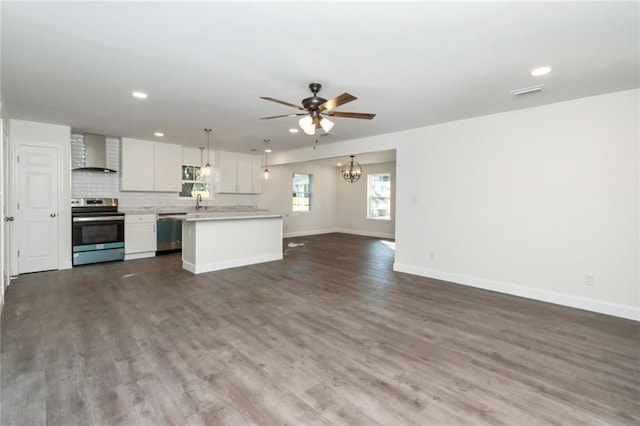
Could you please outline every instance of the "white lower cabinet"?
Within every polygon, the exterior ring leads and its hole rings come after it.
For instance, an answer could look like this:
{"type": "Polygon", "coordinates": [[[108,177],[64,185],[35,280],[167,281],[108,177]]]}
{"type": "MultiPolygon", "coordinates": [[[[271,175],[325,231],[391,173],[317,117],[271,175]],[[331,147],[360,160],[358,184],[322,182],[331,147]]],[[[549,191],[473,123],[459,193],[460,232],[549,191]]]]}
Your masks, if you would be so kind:
{"type": "Polygon", "coordinates": [[[156,214],[125,214],[125,260],[136,259],[155,256],[157,244],[156,214]]]}

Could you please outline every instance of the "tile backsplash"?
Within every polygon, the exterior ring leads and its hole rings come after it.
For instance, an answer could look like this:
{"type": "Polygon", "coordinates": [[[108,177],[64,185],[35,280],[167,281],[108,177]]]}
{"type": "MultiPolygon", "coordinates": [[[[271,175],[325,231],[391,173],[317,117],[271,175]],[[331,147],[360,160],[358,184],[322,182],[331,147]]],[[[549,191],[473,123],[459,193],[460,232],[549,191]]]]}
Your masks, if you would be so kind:
{"type": "MultiPolygon", "coordinates": [[[[120,173],[108,173],[84,171],[72,171],[72,198],[118,198],[120,210],[135,209],[147,207],[162,207],[185,206],[191,207],[196,202],[190,198],[178,197],[178,193],[146,192],[120,191],[120,173]]],[[[220,210],[252,209],[257,207],[259,200],[259,194],[215,194],[213,200],[205,199],[202,204],[220,210]]],[[[85,165],[86,154],[83,135],[73,134],[71,140],[71,163],[72,169],[85,165]]],[[[107,167],[116,170],[120,171],[120,139],[107,137],[106,142],[107,167]]]]}

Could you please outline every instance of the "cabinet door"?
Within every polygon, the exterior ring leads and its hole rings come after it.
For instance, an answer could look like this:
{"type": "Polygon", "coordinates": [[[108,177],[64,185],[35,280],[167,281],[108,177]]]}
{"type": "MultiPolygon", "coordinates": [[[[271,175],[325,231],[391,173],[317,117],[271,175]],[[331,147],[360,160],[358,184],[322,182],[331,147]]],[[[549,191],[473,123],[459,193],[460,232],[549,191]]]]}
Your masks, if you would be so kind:
{"type": "Polygon", "coordinates": [[[155,159],[153,142],[126,138],[122,138],[121,147],[121,188],[124,192],[128,190],[135,191],[154,191],[154,167],[155,159]]]}
{"type": "Polygon", "coordinates": [[[252,193],[262,193],[262,186],[264,167],[260,157],[253,156],[252,163],[252,193]]]}
{"type": "Polygon", "coordinates": [[[242,193],[249,193],[253,192],[252,181],[253,183],[252,157],[250,156],[239,154],[237,157],[237,192],[242,193]]]}
{"type": "Polygon", "coordinates": [[[178,145],[159,143],[155,143],[155,148],[154,159],[155,159],[153,176],[154,180],[154,191],[180,192],[181,188],[182,147],[178,145]]]}
{"type": "Polygon", "coordinates": [[[237,155],[233,153],[221,151],[216,151],[214,156],[215,160],[215,165],[214,169],[215,177],[215,192],[224,193],[233,193],[237,192],[237,184],[236,180],[237,174],[237,155]]]}
{"type": "Polygon", "coordinates": [[[125,254],[130,254],[156,251],[157,242],[156,237],[156,222],[143,222],[141,223],[129,223],[125,224],[125,254]]]}

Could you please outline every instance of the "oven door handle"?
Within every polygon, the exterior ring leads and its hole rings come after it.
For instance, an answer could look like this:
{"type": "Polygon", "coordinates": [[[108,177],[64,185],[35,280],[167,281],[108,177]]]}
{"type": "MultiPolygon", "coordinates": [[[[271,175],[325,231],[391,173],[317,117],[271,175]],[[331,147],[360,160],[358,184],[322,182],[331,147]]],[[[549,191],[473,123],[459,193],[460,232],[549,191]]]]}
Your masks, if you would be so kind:
{"type": "Polygon", "coordinates": [[[102,216],[100,217],[75,217],[71,220],[74,222],[87,222],[108,221],[124,221],[124,217],[122,216],[102,216]]]}

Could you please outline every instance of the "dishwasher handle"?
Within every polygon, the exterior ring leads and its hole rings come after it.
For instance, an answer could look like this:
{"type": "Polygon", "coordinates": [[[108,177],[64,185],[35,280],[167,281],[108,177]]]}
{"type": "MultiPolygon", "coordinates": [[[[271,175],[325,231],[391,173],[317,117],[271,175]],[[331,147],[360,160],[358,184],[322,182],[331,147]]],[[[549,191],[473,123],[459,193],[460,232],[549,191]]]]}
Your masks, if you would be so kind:
{"type": "Polygon", "coordinates": [[[175,217],[176,216],[186,216],[186,214],[182,215],[181,214],[177,214],[175,215],[166,216],[158,215],[157,217],[157,221],[180,221],[183,220],[175,217]]]}

